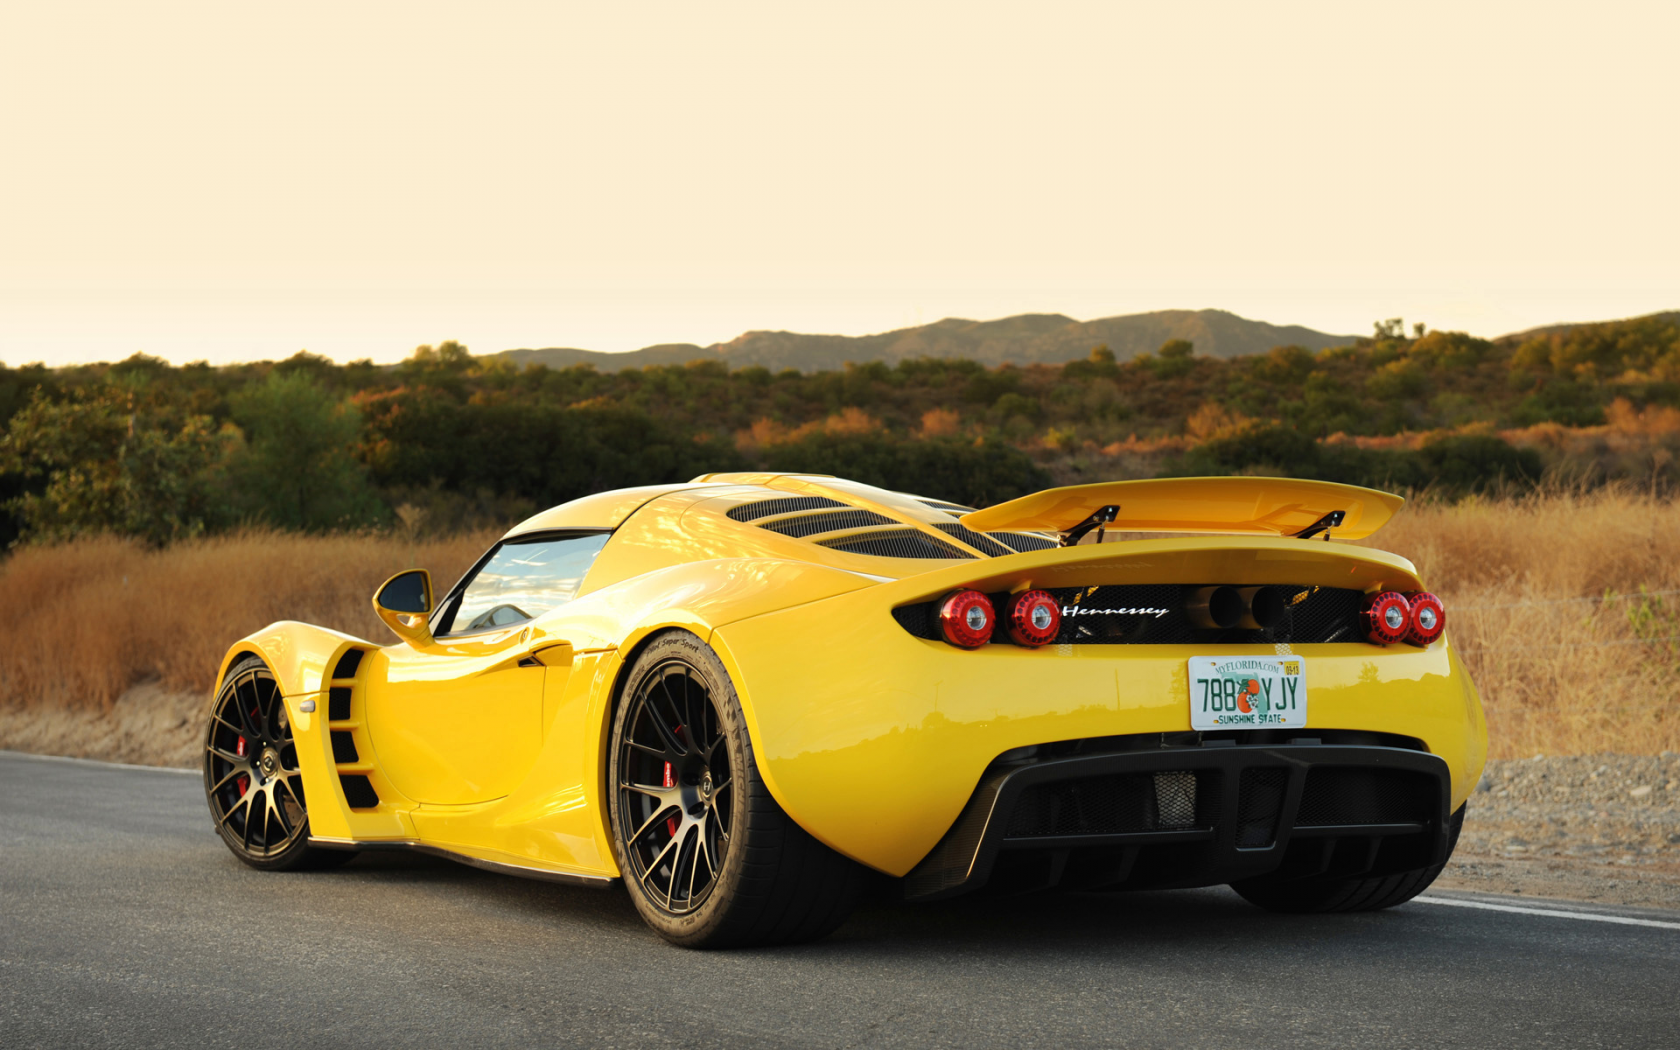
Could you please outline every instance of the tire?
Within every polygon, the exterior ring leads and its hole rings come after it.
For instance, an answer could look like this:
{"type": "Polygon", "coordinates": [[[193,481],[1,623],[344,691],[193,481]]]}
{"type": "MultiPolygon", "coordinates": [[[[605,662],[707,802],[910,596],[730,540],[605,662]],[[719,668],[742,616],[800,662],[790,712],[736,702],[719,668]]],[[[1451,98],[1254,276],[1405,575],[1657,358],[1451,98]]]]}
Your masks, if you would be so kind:
{"type": "Polygon", "coordinates": [[[805,942],[827,936],[849,917],[866,881],[865,869],[822,844],[792,821],[774,800],[759,774],[738,696],[718,656],[694,635],[674,630],[655,638],[638,656],[626,678],[613,721],[607,793],[616,859],[633,902],[648,925],[668,942],[685,947],[711,948],[805,942]]]}
{"type": "Polygon", "coordinates": [[[1271,881],[1264,877],[1231,884],[1232,889],[1253,904],[1269,910],[1288,913],[1319,913],[1373,911],[1391,907],[1406,902],[1425,890],[1437,877],[1450,859],[1462,829],[1466,807],[1462,806],[1449,818],[1449,840],[1446,858],[1440,863],[1391,875],[1366,878],[1341,879],[1325,878],[1271,881]]]}
{"type": "Polygon", "coordinates": [[[261,658],[250,654],[233,663],[213,701],[205,739],[204,785],[214,828],[226,846],[245,864],[263,871],[333,867],[354,858],[354,852],[309,847],[307,805],[289,719],[276,679],[261,658]]]}

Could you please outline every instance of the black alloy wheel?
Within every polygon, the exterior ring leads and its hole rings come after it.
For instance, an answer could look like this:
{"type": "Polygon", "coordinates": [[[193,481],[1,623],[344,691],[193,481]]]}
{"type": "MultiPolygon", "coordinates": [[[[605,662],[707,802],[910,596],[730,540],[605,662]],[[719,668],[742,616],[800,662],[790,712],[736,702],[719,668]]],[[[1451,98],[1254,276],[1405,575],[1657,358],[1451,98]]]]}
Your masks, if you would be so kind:
{"type": "Polygon", "coordinates": [[[728,743],[707,684],[686,660],[670,657],[642,677],[632,698],[617,752],[618,834],[631,868],[624,876],[635,880],[667,914],[679,917],[697,910],[716,886],[730,846],[734,786],[728,743]]]}
{"type": "Polygon", "coordinates": [[[256,868],[286,870],[309,864],[328,865],[350,859],[353,854],[311,849],[308,845],[307,803],[289,717],[277,680],[260,658],[250,655],[237,661],[229,670],[213,702],[204,755],[204,785],[217,834],[239,859],[256,868]]]}
{"type": "Polygon", "coordinates": [[[689,632],[672,630],[650,639],[630,665],[614,714],[606,786],[616,861],[635,906],[650,927],[672,944],[700,948],[789,943],[812,940],[830,934],[850,914],[866,881],[866,870],[812,837],[782,810],[759,774],[739,697],[722,661],[710,647],[689,632]]]}

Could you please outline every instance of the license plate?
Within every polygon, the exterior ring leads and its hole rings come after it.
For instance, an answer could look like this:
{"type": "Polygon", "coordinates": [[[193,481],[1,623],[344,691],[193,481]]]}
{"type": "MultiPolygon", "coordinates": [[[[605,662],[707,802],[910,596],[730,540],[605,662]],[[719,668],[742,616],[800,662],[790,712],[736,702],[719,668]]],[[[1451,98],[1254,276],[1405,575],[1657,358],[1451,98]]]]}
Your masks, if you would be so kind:
{"type": "Polygon", "coordinates": [[[1188,660],[1191,722],[1194,730],[1276,727],[1301,727],[1306,724],[1307,700],[1303,659],[1297,656],[1279,657],[1193,657],[1188,660]]]}

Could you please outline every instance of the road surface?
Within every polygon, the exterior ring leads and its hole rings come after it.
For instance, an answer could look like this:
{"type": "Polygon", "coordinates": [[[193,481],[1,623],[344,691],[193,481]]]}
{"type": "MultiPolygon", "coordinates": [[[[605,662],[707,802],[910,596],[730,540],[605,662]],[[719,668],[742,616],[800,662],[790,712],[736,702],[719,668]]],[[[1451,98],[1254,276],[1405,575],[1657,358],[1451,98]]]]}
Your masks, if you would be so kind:
{"type": "MultiPolygon", "coordinates": [[[[0,753],[0,1045],[7,1047],[555,1047],[1482,1047],[1671,1047],[1680,1045],[1680,915],[1503,898],[1499,905],[1639,918],[1646,926],[1417,901],[1377,915],[1281,917],[1254,909],[1226,890],[1033,898],[914,907],[871,903],[828,941],[791,949],[698,953],[669,947],[645,930],[623,893],[524,881],[417,855],[365,855],[336,872],[260,874],[236,862],[211,831],[199,780],[191,775],[0,753]]],[[[1434,893],[1462,904],[1493,899],[1434,893]]]]}

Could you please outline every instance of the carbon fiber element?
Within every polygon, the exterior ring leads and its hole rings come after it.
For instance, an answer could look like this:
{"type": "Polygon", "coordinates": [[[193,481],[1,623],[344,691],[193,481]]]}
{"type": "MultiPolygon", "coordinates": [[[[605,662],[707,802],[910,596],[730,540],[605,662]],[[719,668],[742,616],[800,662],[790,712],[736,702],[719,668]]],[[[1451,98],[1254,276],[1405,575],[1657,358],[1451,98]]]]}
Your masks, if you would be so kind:
{"type": "Polygon", "coordinates": [[[816,510],[834,508],[846,508],[847,504],[823,497],[785,497],[758,501],[738,506],[727,511],[726,515],[735,521],[746,522],[773,515],[805,510],[816,510]]]}
{"type": "Polygon", "coordinates": [[[1191,771],[1080,778],[1029,786],[1019,797],[1006,825],[1005,836],[1012,838],[1142,832],[1193,827],[1196,823],[1197,775],[1191,771]]]}
{"type": "Polygon", "coordinates": [[[962,542],[992,557],[1007,556],[1016,552],[989,537],[969,529],[959,523],[936,523],[934,527],[962,542]]]}
{"type": "Polygon", "coordinates": [[[1239,786],[1236,844],[1241,848],[1257,848],[1269,846],[1275,840],[1278,821],[1288,780],[1288,771],[1281,767],[1259,767],[1243,770],[1239,786]]]}
{"type": "Polygon", "coordinates": [[[764,524],[759,527],[788,536],[798,538],[860,527],[898,524],[892,519],[867,510],[848,510],[808,514],[764,524]]]}
{"type": "Polygon", "coordinates": [[[819,542],[823,546],[852,553],[886,557],[925,559],[972,560],[973,555],[933,539],[913,529],[906,528],[819,542]]]}
{"type": "Polygon", "coordinates": [[[1317,767],[1308,772],[1296,821],[1297,826],[1331,826],[1335,825],[1421,823],[1429,820],[1433,805],[1432,786],[1427,780],[1407,771],[1350,767],[1317,767]]]}

